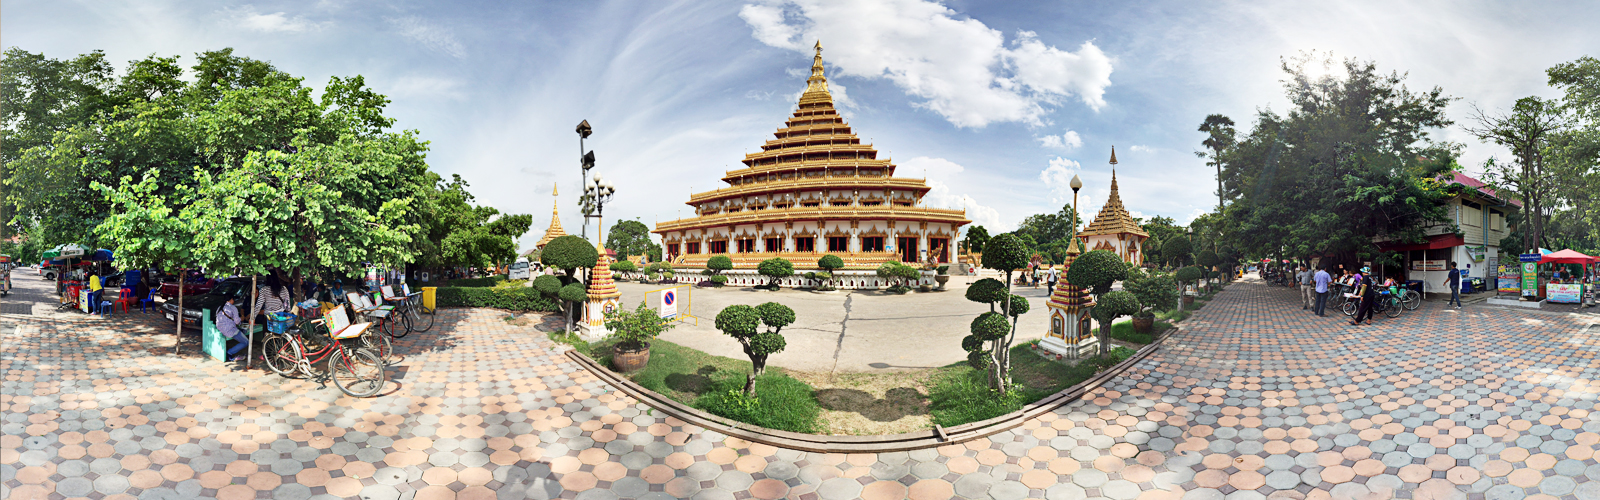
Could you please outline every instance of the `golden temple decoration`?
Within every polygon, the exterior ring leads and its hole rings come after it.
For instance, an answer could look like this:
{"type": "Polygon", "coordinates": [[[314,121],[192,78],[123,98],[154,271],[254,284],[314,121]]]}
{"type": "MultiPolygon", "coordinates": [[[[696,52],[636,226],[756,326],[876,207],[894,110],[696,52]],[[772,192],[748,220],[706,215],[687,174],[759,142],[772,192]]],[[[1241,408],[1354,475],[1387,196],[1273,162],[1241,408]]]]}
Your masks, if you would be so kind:
{"type": "MultiPolygon", "coordinates": [[[[553,200],[552,217],[551,224],[539,241],[536,243],[535,247],[541,249],[545,246],[552,240],[558,237],[567,235],[560,224],[558,207],[560,202],[553,200]]],[[[553,197],[558,197],[558,184],[553,186],[553,197]]]]}

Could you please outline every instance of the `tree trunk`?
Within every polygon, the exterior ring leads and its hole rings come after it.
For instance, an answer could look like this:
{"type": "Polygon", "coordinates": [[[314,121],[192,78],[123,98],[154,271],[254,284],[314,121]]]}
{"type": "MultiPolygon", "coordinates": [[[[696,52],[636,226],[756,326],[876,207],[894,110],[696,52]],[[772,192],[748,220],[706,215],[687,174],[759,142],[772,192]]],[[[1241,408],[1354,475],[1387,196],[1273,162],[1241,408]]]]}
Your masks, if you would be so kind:
{"type": "MultiPolygon", "coordinates": [[[[1004,377],[1006,372],[1005,367],[1008,361],[1006,354],[1010,336],[1014,336],[1015,332],[1016,318],[1012,316],[1012,331],[1004,344],[997,340],[992,353],[994,366],[990,369],[992,377],[993,388],[1003,394],[1007,394],[1008,386],[1007,381],[1004,377]]],[[[1005,273],[1006,293],[1003,299],[1002,312],[1006,317],[1011,317],[1011,298],[1013,271],[1008,269],[1005,273]]]]}
{"type": "Polygon", "coordinates": [[[247,370],[251,367],[253,356],[253,329],[255,322],[255,316],[262,312],[255,309],[257,289],[257,276],[252,274],[252,283],[250,293],[250,308],[248,324],[245,334],[246,340],[247,355],[245,363],[245,369],[247,370]]]}
{"type": "Polygon", "coordinates": [[[185,280],[182,270],[180,268],[178,280],[179,281],[178,292],[178,305],[176,313],[177,323],[175,337],[175,355],[181,354],[181,342],[183,311],[183,296],[185,280]]]}
{"type": "Polygon", "coordinates": [[[1109,353],[1109,345],[1111,325],[1109,324],[1099,324],[1100,356],[1101,358],[1105,358],[1109,353]]]}

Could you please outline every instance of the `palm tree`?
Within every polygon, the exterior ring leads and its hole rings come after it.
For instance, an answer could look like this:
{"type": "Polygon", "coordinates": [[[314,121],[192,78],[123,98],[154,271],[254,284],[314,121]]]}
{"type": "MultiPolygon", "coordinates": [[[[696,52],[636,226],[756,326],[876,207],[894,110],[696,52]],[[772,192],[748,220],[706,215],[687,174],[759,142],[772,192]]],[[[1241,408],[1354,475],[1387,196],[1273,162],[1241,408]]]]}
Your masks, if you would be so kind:
{"type": "Polygon", "coordinates": [[[1219,206],[1218,211],[1219,216],[1223,210],[1223,184],[1221,176],[1221,155],[1223,150],[1233,145],[1235,134],[1234,123],[1229,117],[1219,114],[1211,114],[1205,118],[1204,122],[1199,126],[1198,131],[1207,133],[1208,137],[1201,144],[1211,151],[1196,151],[1197,157],[1209,159],[1208,164],[1216,166],[1217,174],[1219,206]]]}

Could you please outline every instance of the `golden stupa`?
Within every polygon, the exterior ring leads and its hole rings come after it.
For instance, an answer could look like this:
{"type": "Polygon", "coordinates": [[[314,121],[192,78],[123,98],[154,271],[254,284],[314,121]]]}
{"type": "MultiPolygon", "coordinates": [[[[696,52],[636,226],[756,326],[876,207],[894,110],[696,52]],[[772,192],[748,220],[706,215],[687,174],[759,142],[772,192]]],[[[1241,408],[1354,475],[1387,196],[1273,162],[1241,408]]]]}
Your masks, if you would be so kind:
{"type": "MultiPolygon", "coordinates": [[[[551,223],[540,240],[535,245],[535,249],[541,249],[545,246],[552,240],[558,237],[567,235],[561,225],[559,220],[558,201],[553,201],[553,210],[551,223]]],[[[558,197],[558,188],[553,185],[553,197],[558,197]]]]}
{"type": "Polygon", "coordinates": [[[1125,261],[1136,265],[1143,265],[1142,244],[1149,236],[1125,208],[1119,196],[1115,168],[1117,161],[1113,146],[1109,163],[1112,167],[1112,176],[1108,200],[1091,223],[1078,236],[1085,239],[1088,250],[1110,250],[1125,261]]]}
{"type": "Polygon", "coordinates": [[[806,88],[792,116],[758,152],[744,156],[744,168],[726,172],[721,179],[729,187],[693,194],[687,204],[693,207],[697,216],[658,223],[653,233],[661,235],[668,262],[687,267],[701,267],[712,255],[725,254],[732,258],[736,268],[754,268],[760,261],[775,257],[787,258],[802,268],[811,267],[822,255],[837,254],[849,268],[874,268],[886,261],[950,263],[959,227],[970,223],[964,211],[920,207],[921,198],[930,190],[924,179],[894,178],[895,165],[857,137],[836,110],[825,77],[819,41],[806,88]]]}

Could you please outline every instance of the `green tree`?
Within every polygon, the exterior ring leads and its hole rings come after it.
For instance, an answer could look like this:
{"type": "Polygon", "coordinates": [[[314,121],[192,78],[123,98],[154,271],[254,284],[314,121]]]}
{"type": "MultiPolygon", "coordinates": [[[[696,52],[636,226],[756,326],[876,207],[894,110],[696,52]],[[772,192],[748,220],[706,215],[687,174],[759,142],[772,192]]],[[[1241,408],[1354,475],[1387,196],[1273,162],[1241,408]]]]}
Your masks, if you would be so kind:
{"type": "Polygon", "coordinates": [[[1180,283],[1187,287],[1203,277],[1203,273],[1201,269],[1193,266],[1187,266],[1177,270],[1175,274],[1175,279],[1180,283]]]}
{"type": "Polygon", "coordinates": [[[794,275],[794,267],[792,263],[786,259],[779,257],[765,260],[758,264],[758,272],[771,279],[766,287],[775,291],[779,289],[779,280],[790,277],[794,275]]]}
{"type": "MultiPolygon", "coordinates": [[[[982,266],[1002,272],[1005,276],[1003,293],[996,292],[980,294],[975,298],[995,300],[1001,307],[1001,313],[985,313],[973,322],[971,339],[976,339],[977,343],[964,339],[963,346],[969,353],[969,363],[976,367],[983,365],[987,370],[991,388],[1003,395],[1011,390],[1009,350],[1015,337],[1018,317],[1027,311],[1025,305],[1019,307],[1017,301],[1009,291],[1015,269],[1028,265],[1029,255],[1022,242],[1013,234],[1002,234],[989,239],[983,248],[982,266]],[[1002,329],[995,329],[996,324],[1004,324],[1008,315],[1012,320],[1002,329]],[[993,318],[995,314],[1000,314],[998,321],[984,318],[993,318]]],[[[969,290],[969,299],[975,297],[969,290]]],[[[995,307],[991,301],[991,311],[995,307]]],[[[984,288],[992,288],[991,284],[984,288]]]]}
{"type": "Polygon", "coordinates": [[[1097,300],[1096,304],[1092,309],[1091,314],[1100,326],[1102,332],[1101,341],[1102,357],[1107,353],[1106,338],[1105,333],[1109,331],[1113,323],[1120,317],[1138,314],[1141,310],[1141,305],[1137,296],[1129,291],[1114,291],[1106,294],[1097,300]]]}
{"type": "Polygon", "coordinates": [[[1192,256],[1191,254],[1193,247],[1189,238],[1180,235],[1170,237],[1163,242],[1161,248],[1161,255],[1167,264],[1178,266],[1184,265],[1192,261],[1192,256]]]}
{"type": "Polygon", "coordinates": [[[1212,114],[1207,116],[1197,130],[1207,134],[1207,138],[1201,144],[1210,151],[1196,151],[1196,156],[1207,160],[1207,165],[1215,166],[1218,185],[1218,214],[1223,211],[1224,202],[1223,195],[1222,164],[1221,160],[1223,151],[1233,144],[1236,132],[1234,128],[1235,124],[1231,118],[1220,114],[1212,114]]]}
{"type": "Polygon", "coordinates": [[[985,246],[990,238],[988,231],[982,225],[975,225],[967,228],[967,237],[963,240],[965,250],[980,252],[985,246]]]}
{"type": "Polygon", "coordinates": [[[794,322],[796,318],[794,311],[788,307],[774,302],[768,302],[758,306],[736,305],[725,308],[716,316],[715,323],[716,328],[739,341],[743,350],[752,363],[752,371],[748,374],[744,392],[751,397],[756,397],[755,382],[756,378],[763,374],[768,356],[783,351],[786,346],[786,340],[780,333],[782,328],[794,322]]]}
{"type": "Polygon", "coordinates": [[[1216,253],[1209,249],[1203,249],[1195,255],[1195,262],[1209,275],[1214,267],[1220,264],[1219,258],[1216,253]]]}
{"type": "Polygon", "coordinates": [[[826,289],[832,289],[832,278],[836,275],[836,271],[844,267],[844,261],[839,257],[832,254],[822,256],[818,261],[818,267],[827,272],[828,277],[824,278],[826,289]]]}
{"type": "Polygon", "coordinates": [[[720,272],[732,269],[733,265],[731,258],[725,255],[715,255],[708,259],[703,274],[711,276],[710,280],[718,286],[720,286],[728,280],[720,272]]]}
{"type": "Polygon", "coordinates": [[[636,220],[622,220],[613,225],[606,239],[606,247],[625,257],[642,255],[651,256],[651,261],[660,261],[661,246],[651,240],[649,227],[636,220]]]}
{"type": "Polygon", "coordinates": [[[564,235],[553,239],[543,248],[540,258],[543,265],[556,269],[562,269],[571,280],[579,280],[578,269],[594,268],[600,255],[594,245],[578,236],[564,235]]]}
{"type": "Polygon", "coordinates": [[[1140,305],[1140,311],[1133,316],[1150,317],[1155,312],[1161,312],[1171,310],[1176,307],[1179,300],[1176,282],[1170,274],[1164,273],[1159,273],[1124,281],[1123,288],[1136,296],[1140,305]]]}
{"type": "MultiPolygon", "coordinates": [[[[1127,278],[1127,268],[1122,260],[1116,254],[1106,250],[1095,250],[1079,256],[1069,268],[1064,278],[1067,282],[1090,292],[1095,297],[1097,304],[1109,292],[1113,283],[1127,278]]],[[[1103,357],[1109,353],[1110,323],[1101,322],[1099,339],[1101,348],[1100,356],[1103,357]]]]}
{"type": "MultiPolygon", "coordinates": [[[[159,268],[169,272],[178,272],[182,269],[192,267],[197,260],[194,252],[198,230],[194,219],[179,216],[177,207],[186,206],[195,194],[187,189],[181,190],[168,197],[156,193],[158,184],[152,176],[147,176],[136,184],[126,177],[122,181],[123,190],[115,190],[102,184],[97,187],[114,208],[113,213],[96,230],[105,239],[118,242],[117,255],[121,267],[135,269],[159,268]]],[[[175,355],[181,346],[182,320],[175,324],[175,355]]],[[[179,311],[183,310],[185,280],[179,279],[178,301],[179,311]]]]}

